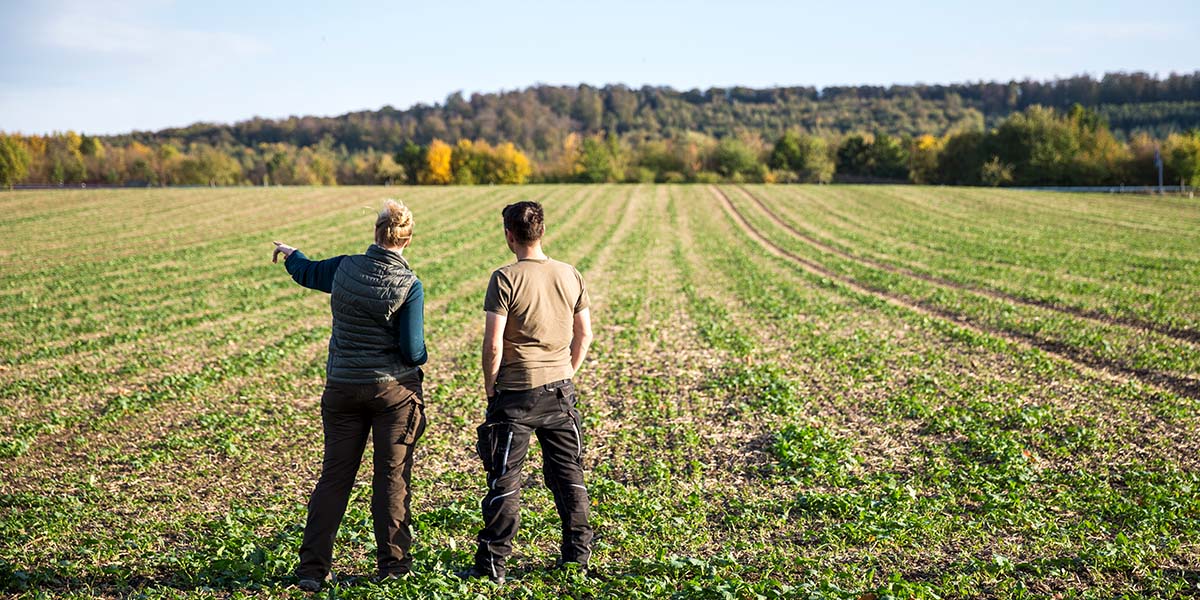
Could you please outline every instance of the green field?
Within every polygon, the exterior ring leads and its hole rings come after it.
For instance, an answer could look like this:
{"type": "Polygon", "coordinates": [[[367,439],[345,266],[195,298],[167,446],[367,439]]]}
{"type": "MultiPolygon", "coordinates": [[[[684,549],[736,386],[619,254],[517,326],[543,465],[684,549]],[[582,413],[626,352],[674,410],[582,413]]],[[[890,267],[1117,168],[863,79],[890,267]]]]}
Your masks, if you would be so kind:
{"type": "Polygon", "coordinates": [[[1181,597],[1200,594],[1200,208],[1196,200],[929,187],[644,185],[405,188],[158,189],[0,192],[0,596],[304,596],[290,585],[308,496],[319,472],[321,441],[319,405],[330,319],[327,296],[302,289],[269,260],[272,240],[286,241],[316,258],[364,251],[381,198],[399,194],[415,211],[416,237],[407,255],[426,288],[428,431],[419,448],[414,478],[416,576],[379,586],[368,581],[374,566],[367,458],[336,548],[333,596],[352,598],[754,598],[1181,597]],[[530,469],[509,585],[461,582],[450,573],[469,564],[485,483],[473,446],[484,405],[478,369],[484,287],[490,270],[509,261],[498,215],[503,204],[528,197],[547,206],[547,253],[576,264],[589,284],[597,342],[578,377],[596,541],[593,578],[550,572],[558,542],[558,518],[539,472],[530,469]]]}

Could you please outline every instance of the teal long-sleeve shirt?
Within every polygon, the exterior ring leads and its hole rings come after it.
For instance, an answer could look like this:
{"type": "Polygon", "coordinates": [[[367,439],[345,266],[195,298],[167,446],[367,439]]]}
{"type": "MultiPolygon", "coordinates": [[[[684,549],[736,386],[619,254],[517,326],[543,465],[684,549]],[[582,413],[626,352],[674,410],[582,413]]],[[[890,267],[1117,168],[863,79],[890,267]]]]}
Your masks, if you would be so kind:
{"type": "MultiPolygon", "coordinates": [[[[423,334],[424,297],[422,282],[418,278],[412,285],[406,298],[397,314],[397,350],[403,363],[412,366],[424,365],[428,360],[423,334]]],[[[285,261],[285,266],[288,272],[297,283],[304,287],[332,294],[333,278],[344,255],[318,261],[309,260],[301,251],[295,250],[285,261]]]]}

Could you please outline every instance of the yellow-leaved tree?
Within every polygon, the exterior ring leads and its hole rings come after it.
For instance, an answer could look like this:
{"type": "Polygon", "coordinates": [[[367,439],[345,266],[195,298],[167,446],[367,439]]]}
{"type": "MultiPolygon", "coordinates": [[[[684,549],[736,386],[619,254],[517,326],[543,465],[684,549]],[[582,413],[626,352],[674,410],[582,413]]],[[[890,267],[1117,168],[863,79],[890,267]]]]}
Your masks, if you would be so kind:
{"type": "Polygon", "coordinates": [[[528,157],[511,143],[507,142],[500,145],[495,148],[497,168],[497,183],[504,184],[523,184],[533,171],[528,157]]]}
{"type": "Polygon", "coordinates": [[[453,153],[452,147],[438,139],[434,139],[426,151],[424,164],[419,176],[419,183],[429,185],[445,185],[452,182],[453,175],[451,167],[451,160],[453,153]]]}

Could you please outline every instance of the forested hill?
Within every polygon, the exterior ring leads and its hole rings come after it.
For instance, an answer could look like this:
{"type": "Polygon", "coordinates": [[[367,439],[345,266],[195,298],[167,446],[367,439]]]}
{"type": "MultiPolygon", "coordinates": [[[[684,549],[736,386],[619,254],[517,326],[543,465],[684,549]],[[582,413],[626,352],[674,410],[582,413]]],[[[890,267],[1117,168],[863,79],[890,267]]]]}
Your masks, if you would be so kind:
{"type": "Polygon", "coordinates": [[[1160,78],[1143,73],[1109,73],[1100,78],[1083,76],[1047,81],[982,82],[961,84],[825,87],[723,88],[683,91],[662,87],[631,89],[621,85],[568,87],[540,85],[516,91],[470,95],[451,94],[444,103],[350,113],[335,117],[256,118],[231,125],[197,124],[187,127],[106,137],[108,143],[123,144],[134,140],[155,145],[167,141],[249,146],[280,141],[304,148],[324,141],[354,151],[370,149],[394,153],[408,141],[423,145],[433,140],[482,139],[494,144],[508,141],[537,157],[553,150],[568,133],[606,132],[636,142],[672,137],[691,130],[720,138],[739,132],[774,139],[793,128],[834,138],[855,131],[915,136],[994,126],[1007,116],[1035,104],[1064,109],[1077,103],[1094,110],[1121,140],[1139,131],[1160,139],[1171,133],[1200,127],[1200,71],[1160,78]]]}
{"type": "Polygon", "coordinates": [[[42,135],[0,134],[0,186],[60,184],[156,185],[517,184],[527,182],[853,182],[874,181],[976,185],[1147,185],[1157,181],[1156,161],[1161,157],[1168,182],[1200,186],[1200,73],[1162,77],[1122,73],[1039,82],[979,83],[935,86],[723,88],[683,91],[662,87],[567,87],[540,85],[516,91],[473,95],[451,94],[444,103],[352,113],[334,117],[257,118],[229,125],[197,124],[183,128],[98,137],[71,131],[42,135]]]}

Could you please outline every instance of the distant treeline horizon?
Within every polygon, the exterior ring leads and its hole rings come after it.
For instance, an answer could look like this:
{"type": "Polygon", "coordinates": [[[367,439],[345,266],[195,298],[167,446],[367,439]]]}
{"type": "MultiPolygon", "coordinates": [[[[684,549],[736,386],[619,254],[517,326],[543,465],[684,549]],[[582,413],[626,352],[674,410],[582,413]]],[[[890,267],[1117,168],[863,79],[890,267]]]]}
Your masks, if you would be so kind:
{"type": "Polygon", "coordinates": [[[46,135],[0,135],[0,183],[221,184],[326,184],[398,183],[429,184],[516,183],[531,181],[908,181],[916,183],[1019,185],[1154,184],[1153,153],[1158,150],[1167,164],[1168,181],[1196,185],[1193,154],[1200,141],[1200,71],[1159,77],[1137,72],[1057,79],[929,85],[730,88],[679,91],[662,86],[535,86],[502,93],[450,94],[443,103],[347,113],[336,117],[254,118],[228,125],[201,122],[185,127],[95,137],[68,131],[46,135]]]}
{"type": "Polygon", "coordinates": [[[878,131],[891,135],[944,134],[962,124],[996,125],[1006,116],[1034,105],[1066,109],[1077,103],[1097,111],[1121,140],[1139,131],[1160,137],[1200,127],[1200,70],[1188,74],[1171,74],[1161,79],[1143,72],[1113,72],[1096,79],[1088,75],[1050,80],[873,86],[714,87],[681,91],[665,86],[645,86],[634,89],[617,83],[601,87],[533,85],[519,90],[472,94],[450,93],[442,104],[417,103],[405,110],[386,105],[377,110],[350,112],[331,117],[304,116],[273,119],[254,117],[231,125],[199,122],[187,126],[103,136],[106,141],[173,139],[208,142],[235,141],[245,144],[284,142],[303,147],[317,144],[328,134],[351,150],[399,150],[404,143],[428,144],[434,139],[483,139],[493,144],[509,141],[532,153],[549,150],[562,135],[548,135],[555,128],[582,134],[600,132],[656,134],[661,138],[675,131],[694,131],[720,138],[745,129],[760,130],[769,138],[798,127],[809,133],[878,131]],[[934,106],[941,114],[918,114],[934,106]]]}

